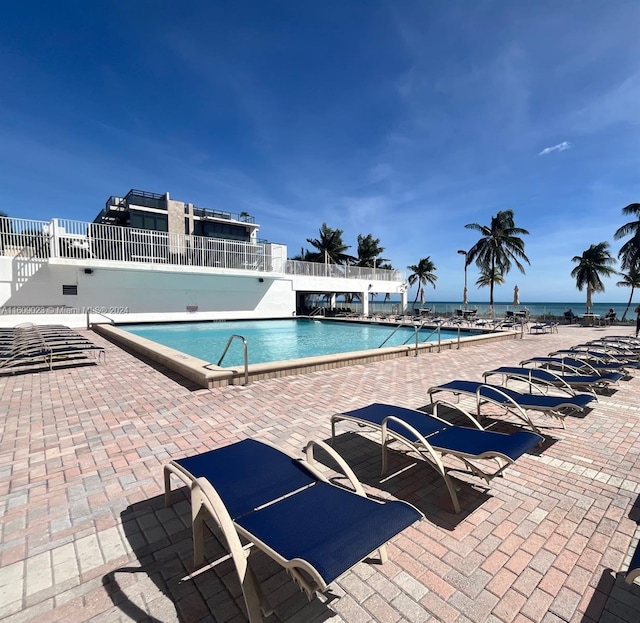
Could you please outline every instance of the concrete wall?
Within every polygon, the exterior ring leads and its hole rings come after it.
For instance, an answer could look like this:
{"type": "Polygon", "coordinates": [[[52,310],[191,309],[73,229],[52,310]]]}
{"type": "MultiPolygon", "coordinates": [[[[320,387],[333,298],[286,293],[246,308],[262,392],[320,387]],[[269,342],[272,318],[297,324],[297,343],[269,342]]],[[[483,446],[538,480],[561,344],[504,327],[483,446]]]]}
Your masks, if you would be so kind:
{"type": "Polygon", "coordinates": [[[118,322],[201,320],[292,317],[296,309],[296,292],[360,293],[367,312],[367,296],[371,293],[397,293],[402,283],[392,282],[283,274],[287,247],[270,245],[272,270],[279,272],[265,272],[188,266],[140,264],[90,259],[37,258],[30,247],[13,256],[0,256],[0,327],[13,326],[22,322],[59,323],[75,327],[86,326],[87,312],[93,310],[91,320],[100,321],[98,312],[118,322]],[[76,289],[78,293],[63,293],[63,285],[76,289]]]}
{"type": "Polygon", "coordinates": [[[83,326],[86,322],[86,313],[89,307],[119,321],[168,320],[235,318],[262,318],[291,317],[295,311],[295,296],[290,278],[253,273],[213,274],[210,269],[166,266],[161,269],[149,266],[88,261],[80,263],[72,260],[41,260],[0,257],[0,326],[11,326],[25,321],[45,322],[60,322],[73,326],[83,326]],[[77,295],[63,295],[63,285],[77,287],[77,295]],[[52,320],[57,313],[62,316],[52,320]]]}

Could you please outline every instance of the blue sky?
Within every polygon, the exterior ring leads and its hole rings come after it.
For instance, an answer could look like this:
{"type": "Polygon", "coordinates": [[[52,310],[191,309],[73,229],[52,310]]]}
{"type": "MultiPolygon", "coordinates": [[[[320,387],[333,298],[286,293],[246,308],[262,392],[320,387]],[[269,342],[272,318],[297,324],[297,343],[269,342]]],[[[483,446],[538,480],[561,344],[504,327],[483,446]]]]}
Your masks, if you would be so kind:
{"type": "MultiPolygon", "coordinates": [[[[636,52],[640,5],[636,0],[522,1],[301,0],[213,1],[26,1],[4,5],[0,31],[0,192],[0,209],[12,216],[47,220],[53,217],[92,220],[110,195],[123,195],[131,188],[160,192],[205,207],[252,214],[261,225],[260,237],[287,244],[290,256],[297,253],[324,223],[344,230],[344,241],[356,248],[358,233],[380,238],[386,257],[400,270],[429,255],[437,267],[437,289],[427,291],[428,302],[461,299],[464,259],[455,251],[472,247],[478,234],[463,227],[468,223],[488,224],[498,210],[514,209],[516,225],[527,229],[526,252],[531,262],[525,276],[514,269],[496,291],[496,301],[509,301],[516,283],[523,301],[585,301],[570,276],[571,258],[595,243],[609,240],[614,256],[620,248],[612,233],[627,220],[620,209],[640,199],[640,55],[636,52]]],[[[629,292],[611,280],[594,301],[626,301],[629,292]]],[[[488,288],[476,290],[477,268],[469,267],[470,300],[488,301],[488,288]]]]}

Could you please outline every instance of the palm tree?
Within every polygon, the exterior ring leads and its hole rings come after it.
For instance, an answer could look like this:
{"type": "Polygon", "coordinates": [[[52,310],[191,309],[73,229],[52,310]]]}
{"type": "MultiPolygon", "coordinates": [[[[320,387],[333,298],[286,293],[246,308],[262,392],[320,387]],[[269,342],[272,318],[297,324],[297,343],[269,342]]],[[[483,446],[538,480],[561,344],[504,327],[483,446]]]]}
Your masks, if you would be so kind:
{"type": "Polygon", "coordinates": [[[627,305],[622,317],[622,321],[624,322],[631,305],[635,288],[640,288],[640,271],[637,267],[632,267],[625,273],[619,273],[622,279],[616,283],[616,286],[621,287],[631,287],[631,293],[627,305]]]}
{"type": "Polygon", "coordinates": [[[366,236],[359,234],[357,238],[358,243],[357,252],[356,266],[365,267],[381,267],[381,263],[389,261],[385,258],[381,258],[380,255],[385,251],[384,247],[380,247],[380,239],[374,239],[371,233],[366,236]]]}
{"type": "Polygon", "coordinates": [[[593,244],[579,256],[574,256],[571,261],[578,264],[571,272],[571,276],[576,279],[577,290],[582,291],[585,286],[587,287],[587,308],[589,308],[590,298],[591,293],[596,292],[605,292],[605,287],[601,278],[603,276],[608,277],[617,273],[611,266],[617,261],[610,255],[608,242],[602,242],[598,244],[593,244]]]}
{"type": "Polygon", "coordinates": [[[475,262],[480,271],[490,276],[490,305],[493,306],[494,300],[494,287],[498,275],[505,277],[511,269],[513,262],[524,275],[525,271],[524,266],[520,260],[530,264],[529,260],[524,252],[524,242],[520,236],[530,234],[527,230],[515,226],[513,210],[499,211],[496,216],[492,217],[490,226],[486,226],[475,223],[464,225],[468,229],[479,231],[482,235],[481,239],[467,252],[466,261],[467,265],[475,262]]]}
{"type": "Polygon", "coordinates": [[[505,283],[505,279],[503,275],[498,271],[491,272],[490,268],[489,270],[481,272],[475,284],[478,288],[491,286],[493,284],[502,285],[505,283]]]}
{"type": "Polygon", "coordinates": [[[637,268],[640,264],[640,203],[632,203],[622,209],[623,215],[633,215],[637,220],[629,222],[618,228],[614,234],[614,239],[617,240],[630,235],[632,237],[623,244],[618,253],[618,257],[621,261],[621,269],[637,268]]]}
{"type": "Polygon", "coordinates": [[[343,230],[339,229],[332,229],[323,223],[319,231],[319,239],[308,238],[307,242],[313,246],[317,250],[308,252],[307,261],[311,261],[324,263],[347,264],[355,260],[355,258],[345,252],[351,247],[344,244],[342,238],[343,230]]]}
{"type": "Polygon", "coordinates": [[[428,255],[426,258],[420,259],[417,265],[413,265],[406,267],[413,272],[409,275],[408,280],[409,285],[412,286],[417,282],[419,286],[413,304],[414,308],[415,307],[417,300],[424,285],[431,284],[435,289],[435,284],[437,277],[433,272],[438,269],[428,255]]]}

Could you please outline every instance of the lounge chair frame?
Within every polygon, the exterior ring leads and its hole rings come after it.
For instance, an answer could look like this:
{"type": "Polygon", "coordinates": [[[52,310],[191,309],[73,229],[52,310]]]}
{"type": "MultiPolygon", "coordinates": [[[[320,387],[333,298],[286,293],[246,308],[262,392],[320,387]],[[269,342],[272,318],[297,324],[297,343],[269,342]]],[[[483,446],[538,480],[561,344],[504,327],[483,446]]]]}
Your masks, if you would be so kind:
{"type": "MultiPolygon", "coordinates": [[[[536,411],[557,421],[564,430],[565,426],[565,417],[572,412],[585,410],[586,405],[577,404],[560,396],[546,397],[547,401],[552,398],[558,402],[553,406],[547,406],[538,403],[522,404],[515,399],[512,394],[517,394],[519,398],[526,399],[534,394],[522,394],[512,389],[491,384],[473,381],[463,381],[455,380],[445,384],[431,387],[428,391],[431,401],[434,402],[434,394],[443,391],[452,393],[459,399],[460,395],[473,396],[476,401],[476,414],[479,419],[482,415],[481,410],[483,404],[490,404],[503,408],[506,415],[511,415],[520,420],[535,433],[542,434],[528,415],[527,411],[536,411]]],[[[539,388],[535,388],[539,393],[543,396],[539,388]]],[[[591,395],[588,400],[592,400],[591,395]]]]}
{"type": "Polygon", "coordinates": [[[618,380],[625,375],[618,373],[612,373],[589,375],[578,374],[570,375],[560,375],[549,369],[536,367],[529,368],[503,366],[483,373],[484,380],[493,375],[501,375],[503,382],[503,386],[507,386],[509,380],[517,380],[527,384],[530,392],[543,388],[545,393],[551,388],[555,388],[566,393],[571,396],[577,396],[578,390],[590,393],[598,401],[596,389],[604,389],[613,384],[618,384],[618,380]],[[613,380],[612,375],[618,377],[613,380]]]}
{"type": "MultiPolygon", "coordinates": [[[[534,424],[524,409],[510,396],[499,387],[488,384],[480,384],[472,394],[476,399],[476,412],[478,417],[481,417],[481,408],[483,404],[493,404],[505,409],[505,413],[509,413],[522,421],[535,433],[541,434],[540,430],[534,424]],[[482,388],[490,388],[503,398],[503,401],[498,401],[482,395],[482,388]]],[[[428,391],[432,404],[436,404],[432,395],[438,391],[448,391],[437,386],[430,388],[428,391]]],[[[560,420],[562,426],[564,429],[564,416],[559,413],[553,415],[560,420]]],[[[458,399],[461,394],[470,394],[469,392],[457,391],[451,390],[458,399]]]]}
{"type": "MultiPolygon", "coordinates": [[[[300,558],[287,559],[269,545],[244,528],[240,523],[247,515],[232,519],[224,501],[213,484],[203,477],[196,478],[177,461],[173,461],[164,467],[165,505],[171,506],[171,475],[175,476],[191,488],[191,503],[193,534],[194,563],[197,568],[204,563],[204,521],[209,515],[214,519],[221,531],[229,553],[203,568],[209,569],[228,559],[233,559],[241,586],[250,623],[259,623],[263,621],[262,615],[268,616],[272,611],[248,562],[250,550],[254,547],[265,553],[288,571],[292,578],[310,598],[316,593],[325,591],[328,587],[320,572],[308,562],[300,558]]],[[[311,441],[305,447],[306,460],[297,459],[312,480],[311,484],[254,509],[260,511],[310,490],[317,482],[339,490],[344,494],[355,495],[366,499],[374,506],[386,504],[369,499],[354,473],[338,453],[324,442],[311,441]],[[322,448],[337,464],[351,484],[353,491],[333,484],[315,467],[314,449],[318,447],[322,448]]],[[[385,503],[410,507],[415,518],[409,523],[423,517],[422,513],[406,502],[393,501],[385,503]]],[[[381,563],[387,560],[386,545],[383,543],[376,549],[381,563]]],[[[369,550],[351,565],[345,572],[372,554],[369,550]]],[[[287,457],[292,458],[271,444],[260,442],[287,457]]]]}
{"type": "Polygon", "coordinates": [[[95,353],[99,362],[101,357],[106,361],[106,349],[95,344],[76,331],[62,325],[34,325],[30,323],[25,323],[3,333],[0,338],[0,369],[12,370],[12,368],[45,364],[52,371],[54,362],[66,363],[79,355],[85,355],[90,352],[95,353]]]}
{"type": "Polygon", "coordinates": [[[552,356],[539,356],[523,360],[518,365],[525,367],[531,366],[560,371],[561,375],[567,372],[574,374],[579,374],[598,375],[604,372],[619,372],[628,375],[628,371],[624,363],[609,362],[609,363],[593,360],[576,358],[567,356],[560,356],[556,357],[552,356]]]}
{"type": "MultiPolygon", "coordinates": [[[[508,456],[496,451],[488,452],[478,455],[443,447],[437,445],[437,434],[429,442],[431,435],[425,436],[400,417],[391,414],[383,419],[381,426],[360,417],[347,413],[335,413],[331,418],[332,436],[332,444],[335,440],[336,422],[346,421],[381,432],[381,477],[386,476],[388,469],[388,449],[392,442],[402,443],[409,451],[414,451],[433,469],[443,478],[451,498],[455,513],[459,513],[461,509],[455,486],[449,474],[452,469],[448,469],[441,459],[448,455],[460,460],[473,475],[485,480],[488,485],[494,477],[499,476],[514,461],[508,456]],[[482,469],[472,461],[495,460],[498,466],[497,470],[490,472],[482,469]],[[389,424],[394,424],[409,434],[403,434],[398,430],[391,429],[389,424]]],[[[449,427],[454,427],[451,423],[438,416],[438,407],[446,407],[452,409],[468,419],[473,428],[484,431],[483,426],[470,414],[459,406],[445,401],[436,401],[433,415],[415,411],[426,418],[439,421],[449,427]]],[[[389,405],[389,410],[400,409],[389,405]]]]}

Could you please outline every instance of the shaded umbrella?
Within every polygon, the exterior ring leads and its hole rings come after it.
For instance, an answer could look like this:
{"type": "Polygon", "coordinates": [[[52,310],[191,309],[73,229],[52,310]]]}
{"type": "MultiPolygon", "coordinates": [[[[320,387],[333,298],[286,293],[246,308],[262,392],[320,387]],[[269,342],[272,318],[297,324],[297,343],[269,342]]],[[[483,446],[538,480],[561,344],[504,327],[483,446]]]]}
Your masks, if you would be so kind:
{"type": "Polygon", "coordinates": [[[421,305],[424,305],[425,299],[424,288],[420,288],[420,301],[421,305]]]}
{"type": "Polygon", "coordinates": [[[463,306],[466,308],[468,304],[468,291],[466,285],[465,286],[463,292],[463,306]]]}
{"type": "Polygon", "coordinates": [[[514,307],[518,307],[520,305],[519,294],[519,289],[517,285],[516,284],[514,288],[513,305],[514,307]]]}

